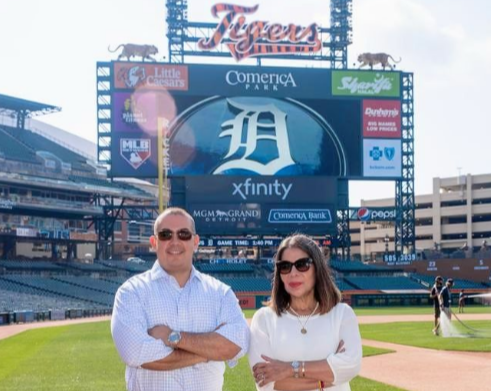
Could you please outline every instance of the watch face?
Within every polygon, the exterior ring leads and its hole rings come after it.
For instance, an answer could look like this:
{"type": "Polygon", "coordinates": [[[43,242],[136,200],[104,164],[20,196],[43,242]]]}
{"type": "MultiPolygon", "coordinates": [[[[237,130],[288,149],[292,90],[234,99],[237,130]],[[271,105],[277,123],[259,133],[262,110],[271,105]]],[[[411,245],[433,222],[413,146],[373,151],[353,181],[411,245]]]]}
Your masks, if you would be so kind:
{"type": "Polygon", "coordinates": [[[174,344],[179,342],[181,338],[181,336],[179,332],[174,331],[170,333],[169,338],[168,337],[169,342],[174,344]]]}
{"type": "Polygon", "coordinates": [[[297,361],[293,361],[292,364],[291,364],[294,369],[298,369],[300,367],[300,363],[297,361]]]}

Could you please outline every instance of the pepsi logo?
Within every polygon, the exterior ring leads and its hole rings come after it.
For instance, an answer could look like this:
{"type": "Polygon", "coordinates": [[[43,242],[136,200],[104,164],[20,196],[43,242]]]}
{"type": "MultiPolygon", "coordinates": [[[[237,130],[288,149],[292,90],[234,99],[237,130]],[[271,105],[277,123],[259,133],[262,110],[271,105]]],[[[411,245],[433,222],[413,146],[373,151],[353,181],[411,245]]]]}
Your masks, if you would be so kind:
{"type": "Polygon", "coordinates": [[[370,212],[368,208],[359,208],[357,212],[357,218],[361,221],[368,221],[370,218],[370,212]]]}

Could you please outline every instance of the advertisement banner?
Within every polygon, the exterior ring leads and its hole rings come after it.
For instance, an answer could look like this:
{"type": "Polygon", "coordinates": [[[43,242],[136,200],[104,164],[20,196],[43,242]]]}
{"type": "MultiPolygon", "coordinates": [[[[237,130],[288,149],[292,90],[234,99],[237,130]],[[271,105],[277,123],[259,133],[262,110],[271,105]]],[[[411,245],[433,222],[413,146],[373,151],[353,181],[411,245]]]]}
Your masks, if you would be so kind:
{"type": "Polygon", "coordinates": [[[72,240],[85,241],[97,241],[98,237],[97,233],[93,232],[70,232],[70,239],[72,240]]]}
{"type": "Polygon", "coordinates": [[[17,227],[16,230],[16,236],[23,237],[37,237],[39,231],[35,228],[29,228],[17,227]]]}
{"type": "Polygon", "coordinates": [[[245,203],[243,204],[189,204],[186,208],[195,220],[197,231],[204,235],[208,232],[218,234],[224,234],[231,231],[240,232],[248,232],[253,231],[261,226],[261,205],[252,203],[250,204],[245,203]]]}
{"type": "Polygon", "coordinates": [[[367,138],[401,138],[401,102],[398,100],[363,100],[363,136],[367,138]]]}
{"type": "Polygon", "coordinates": [[[130,93],[128,92],[113,93],[112,102],[112,106],[113,132],[134,132],[140,131],[155,135],[157,131],[157,100],[150,94],[139,92],[130,93]]]}
{"type": "Polygon", "coordinates": [[[320,99],[325,99],[330,96],[331,86],[331,71],[327,69],[271,67],[236,66],[218,65],[191,65],[189,69],[189,95],[210,96],[214,94],[224,96],[252,96],[301,98],[320,99]]]}
{"type": "Polygon", "coordinates": [[[154,177],[157,170],[157,137],[152,137],[146,136],[141,132],[129,132],[125,133],[113,134],[112,145],[112,157],[111,172],[112,176],[123,177],[154,177]]]}
{"type": "Polygon", "coordinates": [[[309,208],[305,209],[292,209],[283,208],[279,209],[270,209],[268,217],[268,222],[274,224],[306,223],[309,224],[331,224],[333,221],[330,209],[313,209],[309,208]]]}
{"type": "Polygon", "coordinates": [[[402,174],[402,161],[401,140],[373,139],[364,139],[363,144],[364,170],[363,171],[364,177],[383,178],[399,178],[402,174]]]}
{"type": "Polygon", "coordinates": [[[360,96],[389,97],[400,98],[400,73],[395,72],[375,71],[350,71],[332,71],[332,96],[351,96],[355,97],[360,96]]]}
{"type": "Polygon", "coordinates": [[[197,230],[202,235],[246,235],[252,233],[259,235],[265,234],[276,235],[288,235],[299,231],[306,234],[323,236],[335,233],[336,227],[334,204],[294,204],[290,205],[280,204],[261,204],[257,203],[239,204],[209,204],[188,204],[184,206],[194,218],[197,230]]]}
{"type": "Polygon", "coordinates": [[[395,221],[396,217],[396,210],[392,207],[381,208],[379,207],[369,207],[371,208],[363,207],[358,208],[350,208],[349,213],[349,217],[350,221],[372,222],[381,221],[395,221]]]}
{"type": "Polygon", "coordinates": [[[338,194],[337,177],[305,177],[243,176],[207,175],[205,176],[190,176],[185,178],[186,188],[186,198],[188,202],[233,203],[251,202],[272,203],[323,203],[327,202],[336,204],[338,194]]]}
{"type": "Polygon", "coordinates": [[[239,300],[239,304],[242,309],[252,309],[256,308],[256,300],[255,296],[237,296],[238,300],[239,300]]]}
{"type": "Polygon", "coordinates": [[[188,69],[186,65],[163,64],[155,63],[151,64],[147,63],[127,62],[113,62],[113,85],[115,89],[120,89],[133,90],[139,88],[161,90],[168,90],[187,91],[189,83],[188,76],[188,69]]]}

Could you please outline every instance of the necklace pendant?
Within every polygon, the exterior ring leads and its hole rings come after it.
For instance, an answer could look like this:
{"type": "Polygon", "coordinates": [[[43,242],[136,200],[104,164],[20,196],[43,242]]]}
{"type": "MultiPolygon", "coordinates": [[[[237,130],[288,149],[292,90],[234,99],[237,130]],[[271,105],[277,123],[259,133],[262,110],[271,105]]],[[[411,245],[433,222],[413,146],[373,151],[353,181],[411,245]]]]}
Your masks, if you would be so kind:
{"type": "Polygon", "coordinates": [[[304,328],[302,328],[301,331],[302,334],[306,334],[307,332],[308,331],[304,328]]]}

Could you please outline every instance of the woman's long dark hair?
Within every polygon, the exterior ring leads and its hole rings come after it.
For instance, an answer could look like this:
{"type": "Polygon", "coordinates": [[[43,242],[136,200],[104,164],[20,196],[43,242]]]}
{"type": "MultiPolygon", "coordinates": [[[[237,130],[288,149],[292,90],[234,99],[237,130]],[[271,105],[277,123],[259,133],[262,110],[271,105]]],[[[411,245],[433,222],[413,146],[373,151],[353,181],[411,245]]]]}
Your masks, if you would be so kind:
{"type": "MultiPolygon", "coordinates": [[[[275,262],[281,261],[284,251],[289,248],[297,248],[305,252],[313,261],[315,274],[314,297],[319,303],[319,309],[321,314],[327,313],[337,304],[341,301],[341,293],[336,285],[330,269],[327,264],[318,245],[311,239],[305,235],[301,234],[296,234],[286,238],[282,241],[274,258],[275,262]]],[[[289,306],[291,301],[291,297],[285,288],[284,284],[281,279],[280,274],[275,263],[273,285],[271,299],[268,304],[276,313],[279,317],[289,306]]]]}

